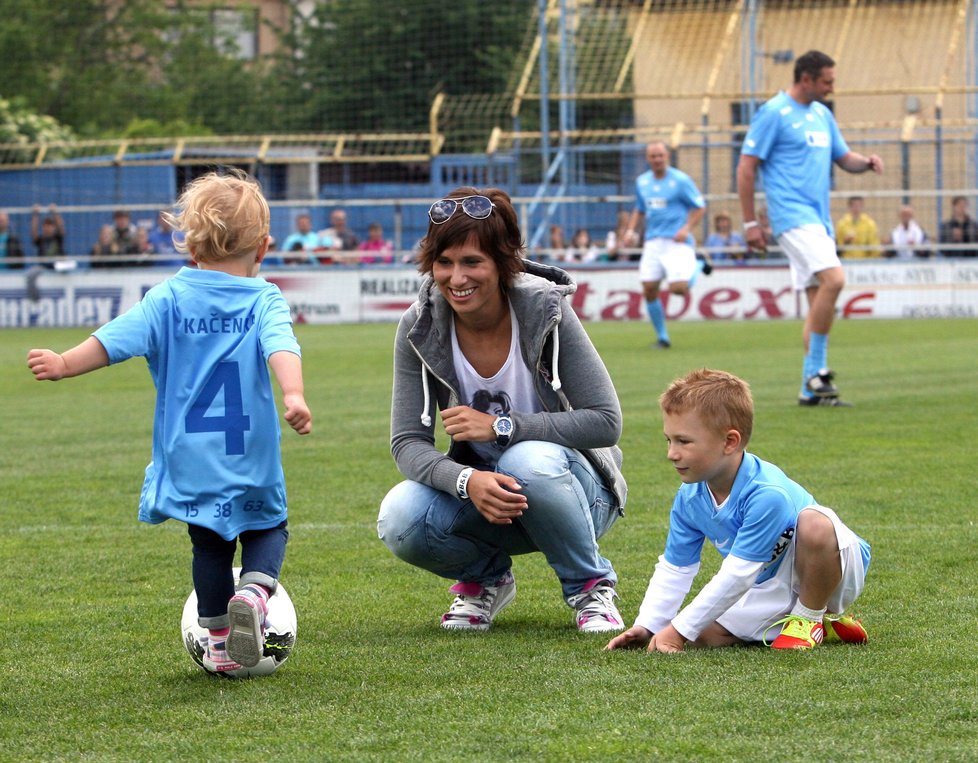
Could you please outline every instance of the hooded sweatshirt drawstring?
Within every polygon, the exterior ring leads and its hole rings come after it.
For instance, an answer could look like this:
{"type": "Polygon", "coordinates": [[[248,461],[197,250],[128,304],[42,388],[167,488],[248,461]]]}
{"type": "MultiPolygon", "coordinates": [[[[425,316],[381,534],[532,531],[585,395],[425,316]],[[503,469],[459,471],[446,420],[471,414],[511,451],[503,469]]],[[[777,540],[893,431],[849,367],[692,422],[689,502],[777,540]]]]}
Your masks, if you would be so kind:
{"type": "Polygon", "coordinates": [[[553,358],[552,362],[553,366],[553,379],[551,383],[551,386],[554,391],[558,391],[561,387],[561,383],[559,375],[558,365],[559,347],[559,329],[556,324],[553,331],[553,358]]]}
{"type": "Polygon", "coordinates": [[[431,426],[432,422],[431,416],[428,414],[429,404],[429,393],[428,372],[423,362],[422,364],[422,382],[423,406],[420,418],[421,424],[425,427],[431,426]]]}

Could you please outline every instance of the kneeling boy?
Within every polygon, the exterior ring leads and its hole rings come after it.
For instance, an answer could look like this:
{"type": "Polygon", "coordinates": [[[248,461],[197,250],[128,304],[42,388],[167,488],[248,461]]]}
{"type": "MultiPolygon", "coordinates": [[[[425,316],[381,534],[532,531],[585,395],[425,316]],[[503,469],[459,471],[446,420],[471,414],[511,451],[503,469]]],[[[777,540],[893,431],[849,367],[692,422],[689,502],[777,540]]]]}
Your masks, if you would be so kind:
{"type": "Polygon", "coordinates": [[[860,622],[843,614],[862,591],[870,559],[870,546],[847,527],[832,509],[819,505],[811,494],[774,466],[745,451],[753,426],[753,401],[747,382],[727,372],[702,369],[674,381],[660,398],[668,456],[683,482],[673,503],[665,550],[658,562],[633,627],[609,641],[607,649],[647,647],[648,651],[675,652],[686,646],[715,647],[762,641],[781,630],[770,646],[777,649],[811,649],[825,640],[864,643],[868,637],[860,622]],[[724,557],[719,570],[686,607],[679,611],[698,571],[703,545],[707,539],[724,557]]]}

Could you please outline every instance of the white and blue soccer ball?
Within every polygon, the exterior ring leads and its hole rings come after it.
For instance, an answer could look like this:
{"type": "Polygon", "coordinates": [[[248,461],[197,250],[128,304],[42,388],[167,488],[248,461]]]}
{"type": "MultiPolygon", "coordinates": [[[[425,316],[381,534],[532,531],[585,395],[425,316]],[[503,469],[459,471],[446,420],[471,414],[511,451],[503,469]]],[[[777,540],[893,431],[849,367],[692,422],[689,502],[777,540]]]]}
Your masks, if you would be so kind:
{"type": "MultiPolygon", "coordinates": [[[[295,645],[297,628],[297,616],[292,600],[283,585],[279,583],[275,593],[268,601],[268,612],[266,617],[263,655],[255,666],[218,673],[205,669],[203,658],[207,648],[208,632],[198,624],[197,595],[194,589],[187,598],[182,615],[181,630],[184,644],[194,663],[202,670],[215,675],[237,678],[271,675],[289,658],[295,645]]],[[[234,568],[235,585],[239,580],[240,568],[234,568]]]]}

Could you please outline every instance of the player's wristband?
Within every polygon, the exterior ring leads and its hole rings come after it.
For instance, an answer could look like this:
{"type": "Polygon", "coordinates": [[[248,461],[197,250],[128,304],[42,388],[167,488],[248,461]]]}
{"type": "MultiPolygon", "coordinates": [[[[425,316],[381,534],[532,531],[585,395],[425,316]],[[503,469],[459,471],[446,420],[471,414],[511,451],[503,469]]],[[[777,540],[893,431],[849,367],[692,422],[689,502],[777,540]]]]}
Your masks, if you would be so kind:
{"type": "Polygon", "coordinates": [[[743,223],[743,229],[746,231],[752,228],[760,226],[757,220],[753,220],[751,221],[747,221],[743,223]]]}
{"type": "Polygon", "coordinates": [[[459,497],[466,501],[469,497],[467,490],[467,484],[474,470],[472,467],[467,467],[459,473],[456,484],[456,490],[459,497]]]}

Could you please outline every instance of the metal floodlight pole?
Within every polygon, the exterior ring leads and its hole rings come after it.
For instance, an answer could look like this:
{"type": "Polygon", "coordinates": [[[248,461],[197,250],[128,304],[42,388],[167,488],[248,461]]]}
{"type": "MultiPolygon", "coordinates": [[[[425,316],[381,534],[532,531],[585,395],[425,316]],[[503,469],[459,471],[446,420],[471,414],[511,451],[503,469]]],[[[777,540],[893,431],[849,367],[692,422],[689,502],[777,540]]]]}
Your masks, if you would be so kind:
{"type": "Polygon", "coordinates": [[[756,106],[757,79],[760,75],[758,64],[760,53],[757,46],[757,25],[760,8],[760,0],[746,0],[746,11],[743,18],[745,38],[742,43],[742,77],[746,80],[748,96],[746,100],[747,112],[743,120],[746,125],[753,116],[756,106]]]}
{"type": "Polygon", "coordinates": [[[549,76],[547,14],[547,0],[538,0],[540,48],[539,58],[540,98],[539,108],[540,112],[541,147],[542,173],[545,175],[550,164],[549,122],[549,89],[548,84],[549,76]]]}
{"type": "MultiPolygon", "coordinates": [[[[975,53],[978,49],[978,4],[978,0],[972,0],[968,17],[968,22],[971,27],[970,43],[967,47],[966,54],[970,60],[970,66],[968,67],[969,85],[973,87],[978,81],[978,58],[975,53]]],[[[978,130],[976,130],[972,144],[972,156],[969,165],[972,175],[972,183],[978,188],[978,147],[978,130]]],[[[969,116],[975,118],[978,114],[978,93],[973,91],[969,95],[968,101],[969,105],[969,116]]]]}

